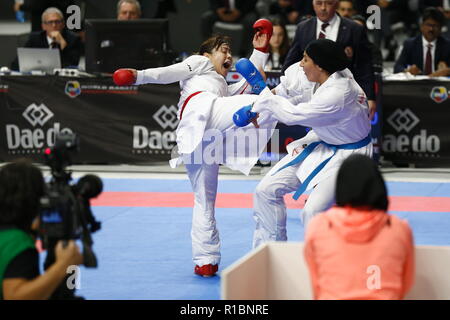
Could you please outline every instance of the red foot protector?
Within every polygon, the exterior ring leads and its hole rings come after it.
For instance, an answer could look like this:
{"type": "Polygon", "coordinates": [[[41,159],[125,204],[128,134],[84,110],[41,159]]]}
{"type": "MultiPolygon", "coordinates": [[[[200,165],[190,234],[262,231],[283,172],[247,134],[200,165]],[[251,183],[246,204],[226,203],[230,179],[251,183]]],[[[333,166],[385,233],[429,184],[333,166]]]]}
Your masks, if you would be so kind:
{"type": "Polygon", "coordinates": [[[134,84],[136,80],[132,71],[131,70],[123,69],[119,69],[114,72],[113,76],[113,80],[115,84],[121,86],[130,85],[134,84]]]}

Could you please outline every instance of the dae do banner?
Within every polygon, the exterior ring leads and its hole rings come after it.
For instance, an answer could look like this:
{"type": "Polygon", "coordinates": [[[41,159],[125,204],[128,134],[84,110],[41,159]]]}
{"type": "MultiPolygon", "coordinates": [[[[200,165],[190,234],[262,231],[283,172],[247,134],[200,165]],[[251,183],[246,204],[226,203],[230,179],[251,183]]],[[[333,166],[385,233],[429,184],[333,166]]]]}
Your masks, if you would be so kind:
{"type": "Polygon", "coordinates": [[[152,85],[119,87],[113,84],[110,78],[70,78],[51,76],[11,76],[0,78],[0,105],[1,109],[0,126],[1,133],[0,147],[1,161],[8,161],[22,157],[30,158],[38,162],[44,162],[43,153],[46,148],[53,146],[55,135],[60,132],[75,132],[80,138],[80,150],[73,158],[75,163],[134,163],[154,161],[164,161],[170,158],[170,153],[175,144],[175,130],[178,124],[177,111],[179,88],[178,84],[168,85],[152,85]]]}
{"type": "Polygon", "coordinates": [[[423,80],[419,81],[384,81],[383,86],[383,102],[382,154],[385,159],[391,161],[395,164],[409,164],[450,166],[450,129],[448,122],[450,111],[450,101],[449,96],[450,82],[430,80],[423,80]]]}

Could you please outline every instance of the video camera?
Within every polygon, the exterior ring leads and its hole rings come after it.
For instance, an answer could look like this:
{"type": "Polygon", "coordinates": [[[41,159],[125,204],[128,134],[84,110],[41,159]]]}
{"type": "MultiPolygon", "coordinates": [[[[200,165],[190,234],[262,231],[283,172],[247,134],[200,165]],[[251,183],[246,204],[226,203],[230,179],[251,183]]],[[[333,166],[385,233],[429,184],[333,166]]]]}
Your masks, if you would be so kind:
{"type": "Polygon", "coordinates": [[[46,185],[46,193],[41,199],[40,223],[39,234],[42,239],[44,248],[48,250],[47,259],[45,265],[48,266],[54,262],[54,247],[59,240],[63,240],[80,239],[83,245],[83,250],[84,266],[93,268],[97,267],[97,260],[92,248],[93,243],[91,234],[101,228],[101,223],[95,220],[90,207],[90,199],[96,197],[102,192],[103,186],[101,179],[97,176],[91,174],[81,177],[76,184],[70,184],[72,172],[65,169],[72,164],[71,154],[79,150],[79,140],[75,133],[61,133],[55,136],[55,143],[53,147],[45,150],[45,162],[51,169],[51,179],[46,185]]]}

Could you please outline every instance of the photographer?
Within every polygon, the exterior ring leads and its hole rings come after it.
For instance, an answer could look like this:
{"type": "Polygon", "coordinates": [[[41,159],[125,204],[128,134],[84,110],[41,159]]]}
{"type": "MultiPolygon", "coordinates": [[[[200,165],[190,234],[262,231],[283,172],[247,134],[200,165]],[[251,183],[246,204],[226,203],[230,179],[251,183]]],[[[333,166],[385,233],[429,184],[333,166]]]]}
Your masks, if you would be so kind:
{"type": "Polygon", "coordinates": [[[34,244],[35,240],[34,235],[38,227],[38,219],[40,199],[44,194],[44,182],[42,174],[39,169],[26,160],[20,160],[6,165],[0,169],[0,299],[48,299],[67,276],[66,271],[69,266],[81,264],[83,260],[78,248],[74,241],[68,241],[65,247],[62,241],[58,242],[55,248],[55,262],[48,268],[44,274],[39,275],[39,256],[34,244]]]}

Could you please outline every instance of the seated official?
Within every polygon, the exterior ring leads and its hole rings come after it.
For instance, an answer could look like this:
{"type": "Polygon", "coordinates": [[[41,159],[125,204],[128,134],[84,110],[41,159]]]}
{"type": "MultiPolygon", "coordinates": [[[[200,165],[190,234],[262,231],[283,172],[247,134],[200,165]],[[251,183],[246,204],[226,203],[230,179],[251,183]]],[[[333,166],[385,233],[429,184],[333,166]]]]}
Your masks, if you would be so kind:
{"type": "MultiPolygon", "coordinates": [[[[61,67],[77,67],[81,56],[83,52],[83,48],[81,40],[76,34],[66,29],[62,12],[58,8],[50,7],[43,12],[42,17],[42,27],[43,31],[31,33],[28,40],[24,46],[30,48],[57,48],[60,50],[61,62],[61,67]]],[[[19,70],[17,57],[11,65],[11,70],[19,70]]]]}
{"type": "Polygon", "coordinates": [[[421,34],[415,37],[407,39],[404,44],[402,51],[394,66],[394,73],[404,72],[408,72],[414,75],[427,75],[432,77],[437,76],[450,76],[450,41],[441,35],[441,29],[445,22],[445,17],[441,11],[434,7],[430,7],[424,10],[422,17],[422,21],[420,26],[421,34]]]}
{"type": "Polygon", "coordinates": [[[44,194],[44,181],[41,171],[26,160],[20,160],[3,166],[0,170],[0,300],[48,299],[63,282],[67,274],[67,267],[82,264],[83,258],[78,247],[73,240],[69,241],[65,247],[62,241],[58,241],[55,248],[55,262],[46,269],[45,273],[39,275],[39,255],[35,247],[35,240],[34,235],[39,226],[39,218],[40,199],[44,194]]]}
{"type": "Polygon", "coordinates": [[[117,5],[117,20],[133,20],[140,19],[141,15],[141,10],[140,3],[136,0],[120,0],[117,5]]]}

